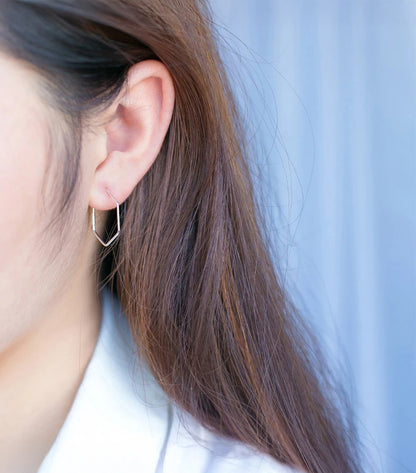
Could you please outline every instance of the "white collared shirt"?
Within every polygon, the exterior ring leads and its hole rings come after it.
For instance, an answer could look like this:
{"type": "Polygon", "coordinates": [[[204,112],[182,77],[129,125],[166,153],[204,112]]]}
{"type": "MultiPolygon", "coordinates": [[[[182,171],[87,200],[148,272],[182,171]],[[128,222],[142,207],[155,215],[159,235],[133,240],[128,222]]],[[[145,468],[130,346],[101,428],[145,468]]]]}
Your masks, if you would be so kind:
{"type": "Polygon", "coordinates": [[[103,313],[97,344],[69,413],[54,443],[40,466],[38,473],[240,473],[288,473],[294,471],[265,455],[256,452],[237,442],[224,439],[210,432],[173,404],[159,386],[147,368],[139,364],[135,346],[125,317],[116,298],[105,288],[101,293],[103,313]]]}

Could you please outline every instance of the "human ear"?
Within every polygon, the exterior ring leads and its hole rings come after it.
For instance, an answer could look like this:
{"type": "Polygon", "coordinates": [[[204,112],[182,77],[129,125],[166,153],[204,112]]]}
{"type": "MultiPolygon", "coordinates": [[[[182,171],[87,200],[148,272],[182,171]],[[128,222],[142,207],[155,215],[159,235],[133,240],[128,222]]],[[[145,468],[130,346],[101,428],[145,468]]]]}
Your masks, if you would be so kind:
{"type": "Polygon", "coordinates": [[[172,117],[175,93],[172,79],[166,67],[161,62],[154,60],[146,60],[133,65],[128,72],[126,91],[111,106],[112,113],[110,119],[105,122],[106,146],[106,153],[97,160],[90,192],[90,206],[100,210],[109,210],[117,206],[113,198],[109,195],[108,191],[121,203],[127,198],[152,165],[160,151],[172,117]]]}

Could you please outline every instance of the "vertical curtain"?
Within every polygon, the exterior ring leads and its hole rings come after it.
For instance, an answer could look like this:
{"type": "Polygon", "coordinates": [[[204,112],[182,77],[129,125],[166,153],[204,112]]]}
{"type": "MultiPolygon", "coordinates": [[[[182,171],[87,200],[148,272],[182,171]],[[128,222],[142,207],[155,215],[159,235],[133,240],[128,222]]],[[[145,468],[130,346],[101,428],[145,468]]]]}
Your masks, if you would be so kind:
{"type": "Polygon", "coordinates": [[[398,473],[416,471],[416,70],[416,2],[411,0],[265,0],[211,0],[216,26],[223,40],[221,50],[237,93],[249,132],[250,143],[257,143],[257,154],[252,163],[254,176],[264,212],[270,225],[269,234],[277,249],[279,266],[283,267],[287,286],[320,337],[334,366],[340,366],[355,409],[364,450],[368,457],[367,471],[398,473]]]}

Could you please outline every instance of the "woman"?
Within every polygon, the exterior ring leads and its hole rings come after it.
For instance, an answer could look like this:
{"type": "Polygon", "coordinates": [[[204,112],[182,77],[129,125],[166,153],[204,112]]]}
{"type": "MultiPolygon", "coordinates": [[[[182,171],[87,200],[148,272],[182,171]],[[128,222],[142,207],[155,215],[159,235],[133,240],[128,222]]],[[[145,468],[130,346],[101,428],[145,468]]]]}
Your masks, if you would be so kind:
{"type": "Polygon", "coordinates": [[[0,464],[7,473],[36,471],[205,472],[257,471],[359,472],[352,432],[337,409],[322,367],[271,262],[259,223],[245,155],[244,138],[229,86],[215,45],[208,9],[201,0],[4,0],[0,7],[1,206],[0,341],[0,464]],[[127,380],[134,371],[134,388],[127,380]],[[134,357],[138,369],[131,370],[134,357]]]}

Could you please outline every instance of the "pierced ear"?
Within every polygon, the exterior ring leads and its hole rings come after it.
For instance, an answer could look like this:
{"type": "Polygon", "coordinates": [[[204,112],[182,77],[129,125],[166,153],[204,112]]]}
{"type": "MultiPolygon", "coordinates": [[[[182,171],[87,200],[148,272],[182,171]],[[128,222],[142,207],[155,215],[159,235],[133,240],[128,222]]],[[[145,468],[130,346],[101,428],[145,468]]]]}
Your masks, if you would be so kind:
{"type": "Polygon", "coordinates": [[[167,69],[161,62],[154,60],[147,60],[136,64],[130,68],[127,79],[126,92],[111,105],[111,119],[107,121],[105,126],[106,142],[106,149],[104,159],[98,159],[94,173],[90,194],[90,206],[102,210],[108,210],[115,207],[114,200],[109,197],[108,190],[114,195],[120,204],[127,198],[155,161],[164,141],[172,116],[174,104],[174,88],[172,79],[167,69]]]}

